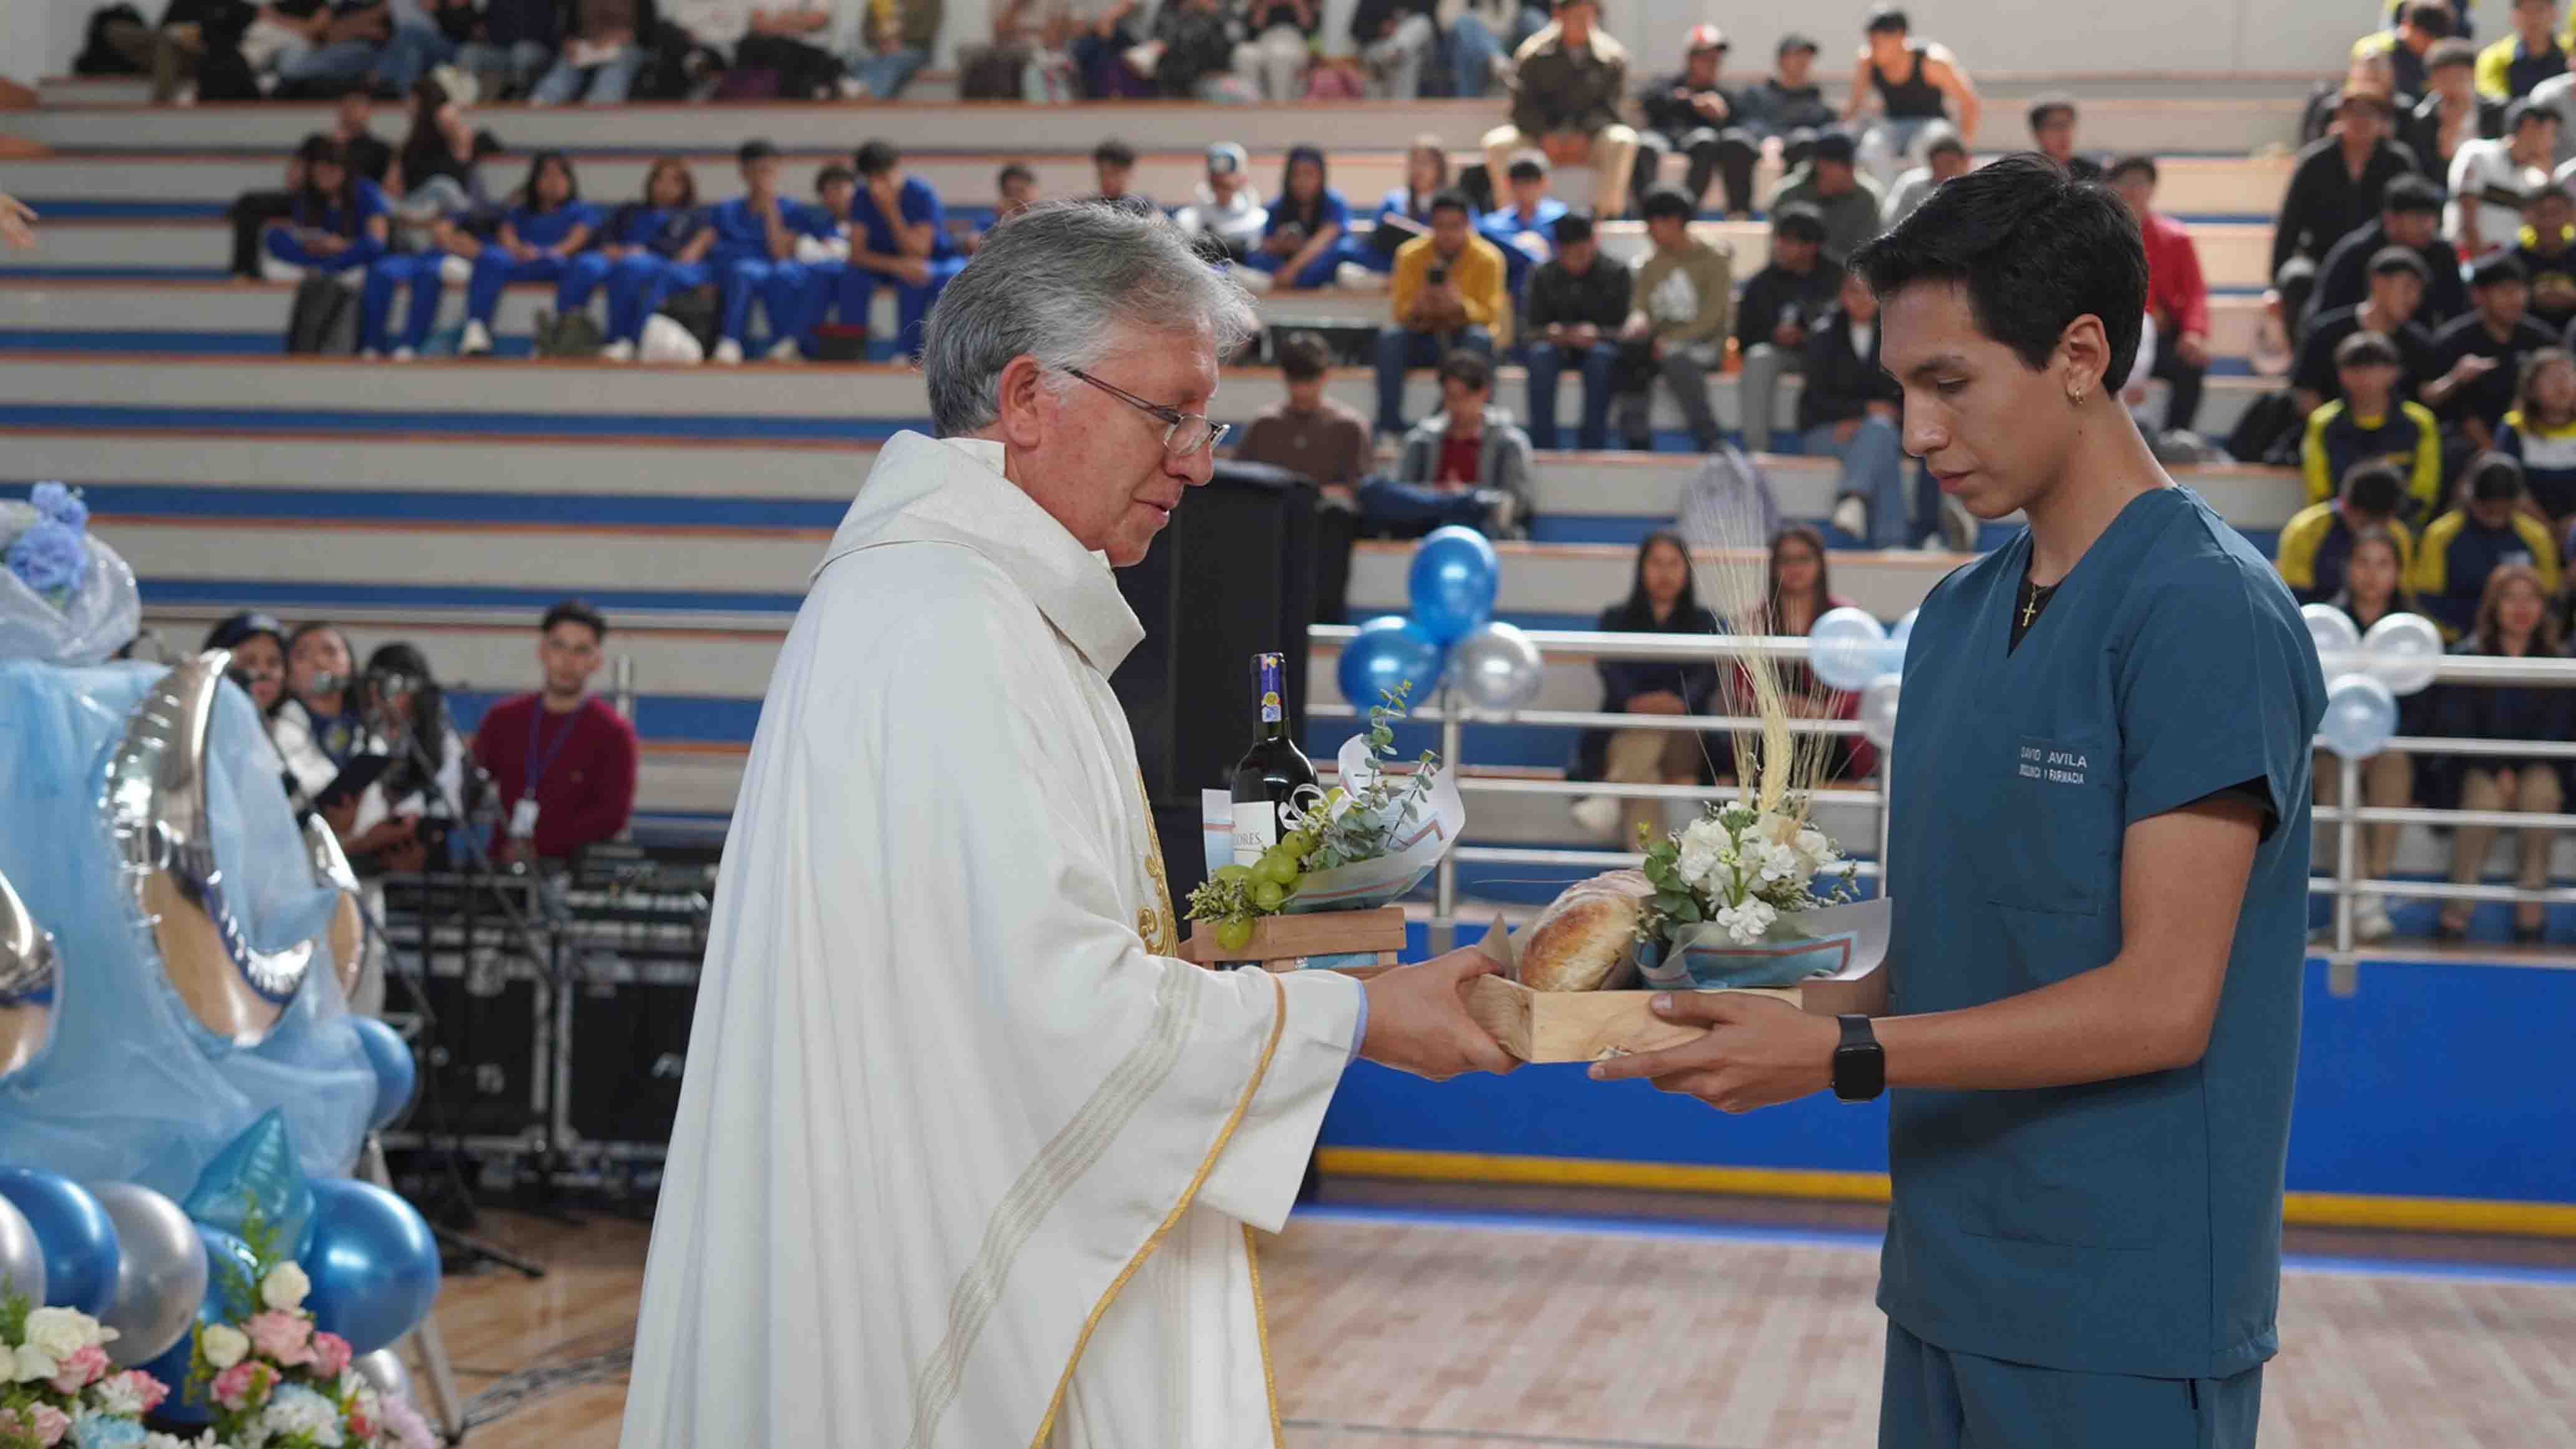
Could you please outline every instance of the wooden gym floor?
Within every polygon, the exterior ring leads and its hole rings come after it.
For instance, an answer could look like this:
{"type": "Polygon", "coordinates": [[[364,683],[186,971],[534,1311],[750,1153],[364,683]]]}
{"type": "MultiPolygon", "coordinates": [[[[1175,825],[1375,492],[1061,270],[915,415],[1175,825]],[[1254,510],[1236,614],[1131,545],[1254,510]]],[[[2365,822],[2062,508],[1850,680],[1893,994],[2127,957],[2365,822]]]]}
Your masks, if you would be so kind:
{"type": "MultiPolygon", "coordinates": [[[[1872,1305],[1877,1249],[1853,1234],[1874,1229],[1877,1210],[1796,1204],[1642,1205],[1666,1219],[1724,1214],[1725,1223],[1502,1216],[1499,1212],[1609,1212],[1606,1200],[1453,1198],[1432,1217],[1370,1201],[1371,1192],[1344,1188],[1266,1245],[1263,1262],[1287,1449],[1862,1449],[1873,1444],[1883,1320],[1872,1305]]],[[[2576,1445],[2576,1244],[2300,1233],[2284,1283],[2283,1352],[2266,1375],[2262,1432],[2265,1449],[2576,1445]]],[[[550,1265],[541,1282],[493,1270],[449,1280],[437,1311],[476,1420],[467,1442],[490,1449],[614,1449],[647,1228],[604,1216],[577,1226],[491,1214],[481,1232],[550,1265]]]]}

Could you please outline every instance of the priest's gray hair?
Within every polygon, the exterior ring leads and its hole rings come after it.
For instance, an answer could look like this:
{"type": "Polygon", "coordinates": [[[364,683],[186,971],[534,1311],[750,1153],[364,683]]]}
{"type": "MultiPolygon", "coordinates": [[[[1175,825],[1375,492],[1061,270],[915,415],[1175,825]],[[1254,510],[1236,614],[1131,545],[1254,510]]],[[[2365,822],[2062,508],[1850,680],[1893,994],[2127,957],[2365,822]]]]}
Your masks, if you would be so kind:
{"type": "Polygon", "coordinates": [[[1138,334],[1205,333],[1222,361],[1258,330],[1258,317],[1246,291],[1199,256],[1165,217],[1092,201],[1040,204],[998,226],[942,293],[928,321],[921,360],[936,430],[942,436],[966,436],[988,427],[998,417],[1000,377],[1011,360],[1026,353],[1048,368],[1050,385],[1067,390],[1075,383],[1064,370],[1091,368],[1138,334]]]}

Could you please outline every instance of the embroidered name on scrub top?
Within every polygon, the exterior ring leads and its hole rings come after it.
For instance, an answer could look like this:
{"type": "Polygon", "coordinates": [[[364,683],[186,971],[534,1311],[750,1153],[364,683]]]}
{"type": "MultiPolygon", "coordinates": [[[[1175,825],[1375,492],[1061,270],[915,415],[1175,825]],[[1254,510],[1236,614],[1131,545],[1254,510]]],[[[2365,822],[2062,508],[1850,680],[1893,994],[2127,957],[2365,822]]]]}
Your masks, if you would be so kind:
{"type": "Polygon", "coordinates": [[[2065,785],[2084,785],[2090,782],[2091,762],[2086,751],[2061,747],[2042,739],[2023,737],[2019,743],[2017,772],[2021,778],[2065,785]]]}

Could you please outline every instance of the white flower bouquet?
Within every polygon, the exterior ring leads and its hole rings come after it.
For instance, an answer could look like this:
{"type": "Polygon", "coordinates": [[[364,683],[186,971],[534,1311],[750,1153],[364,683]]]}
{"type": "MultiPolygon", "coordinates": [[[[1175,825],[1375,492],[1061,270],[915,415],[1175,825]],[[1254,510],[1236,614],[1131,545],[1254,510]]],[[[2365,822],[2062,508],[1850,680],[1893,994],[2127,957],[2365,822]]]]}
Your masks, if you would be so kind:
{"type": "Polygon", "coordinates": [[[34,1307],[24,1294],[11,1290],[0,1305],[0,1395],[0,1449],[55,1449],[56,1445],[109,1446],[139,1443],[145,1437],[140,1417],[158,1406],[167,1393],[165,1386],[139,1369],[115,1371],[104,1346],[118,1335],[90,1316],[65,1307],[34,1307]]]}
{"type": "Polygon", "coordinates": [[[1648,985],[1659,989],[1781,987],[1844,969],[1851,957],[1856,927],[1834,908],[1854,900],[1858,867],[1843,859],[1836,844],[1797,813],[1738,801],[1717,804],[1690,827],[1647,845],[1644,873],[1657,892],[1647,904],[1638,927],[1638,962],[1648,985]]]}

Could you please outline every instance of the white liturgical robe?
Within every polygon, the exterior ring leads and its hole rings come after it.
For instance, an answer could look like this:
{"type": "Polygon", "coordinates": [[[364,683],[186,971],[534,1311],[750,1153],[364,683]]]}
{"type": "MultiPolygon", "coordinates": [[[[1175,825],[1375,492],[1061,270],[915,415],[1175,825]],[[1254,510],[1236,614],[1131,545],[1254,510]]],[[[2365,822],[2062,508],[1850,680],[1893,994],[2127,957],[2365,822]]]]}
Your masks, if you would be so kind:
{"type": "Polygon", "coordinates": [[[624,1449],[1247,1449],[1277,1442],[1251,1230],[1282,1227],[1359,1020],[1360,989],[1346,977],[1205,971],[1172,957],[1178,934],[1128,729],[1106,677],[1143,635],[1106,565],[1003,476],[1000,444],[899,434],[885,446],[817,573],[772,678],[725,851],[683,1088],[651,1243],[622,1441],[624,1449]]]}

